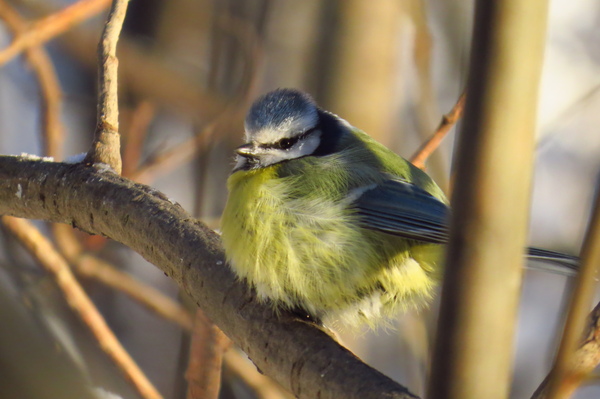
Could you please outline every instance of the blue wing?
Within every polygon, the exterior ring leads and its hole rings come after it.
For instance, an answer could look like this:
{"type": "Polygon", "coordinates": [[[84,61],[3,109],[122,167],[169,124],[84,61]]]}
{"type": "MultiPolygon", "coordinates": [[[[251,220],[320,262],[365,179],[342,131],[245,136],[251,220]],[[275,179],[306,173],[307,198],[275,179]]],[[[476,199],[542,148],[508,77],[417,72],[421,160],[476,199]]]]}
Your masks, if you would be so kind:
{"type": "Polygon", "coordinates": [[[365,228],[402,237],[426,242],[443,244],[447,242],[448,236],[448,221],[450,214],[450,208],[444,203],[417,186],[400,180],[389,180],[365,192],[354,201],[352,205],[360,216],[359,223],[365,228]]]}
{"type": "MultiPolygon", "coordinates": [[[[450,214],[450,209],[445,203],[434,197],[419,187],[405,181],[390,179],[363,193],[350,205],[355,209],[362,227],[392,235],[429,243],[443,244],[447,243],[449,234],[448,225],[450,214]]],[[[541,269],[561,273],[571,274],[579,268],[580,261],[578,257],[538,248],[531,247],[527,249],[527,258],[547,263],[541,269]],[[554,264],[559,267],[553,267],[546,262],[554,264]]]]}

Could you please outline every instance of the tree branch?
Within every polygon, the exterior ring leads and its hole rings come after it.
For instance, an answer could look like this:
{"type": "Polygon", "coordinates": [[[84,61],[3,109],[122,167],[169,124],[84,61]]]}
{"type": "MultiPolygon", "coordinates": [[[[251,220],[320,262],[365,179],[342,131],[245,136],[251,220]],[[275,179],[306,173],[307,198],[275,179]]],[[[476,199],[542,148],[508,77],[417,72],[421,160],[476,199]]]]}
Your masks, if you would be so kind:
{"type": "Polygon", "coordinates": [[[440,303],[440,311],[428,393],[431,398],[455,399],[460,398],[508,398],[512,370],[514,329],[519,301],[523,259],[522,249],[525,245],[531,184],[537,99],[546,30],[547,1],[500,0],[496,1],[477,0],[475,10],[475,19],[465,114],[455,159],[456,181],[451,201],[453,210],[450,226],[451,233],[446,252],[445,272],[440,303]]]}
{"type": "Polygon", "coordinates": [[[579,386],[600,363],[600,303],[598,303],[588,317],[586,327],[583,335],[583,339],[579,347],[569,359],[570,363],[559,367],[563,368],[558,374],[556,364],[548,375],[532,395],[531,399],[548,399],[552,393],[550,391],[552,382],[558,378],[560,379],[554,383],[558,383],[562,397],[570,397],[579,386]]]}
{"type": "Polygon", "coordinates": [[[0,158],[0,214],[67,223],[94,234],[102,234],[126,245],[157,266],[189,294],[215,324],[251,357],[261,371],[272,377],[300,398],[416,398],[408,390],[362,362],[330,337],[326,331],[284,312],[277,318],[270,307],[260,303],[242,282],[237,281],[225,262],[223,250],[218,235],[185,212],[180,206],[152,188],[135,183],[109,172],[79,164],[67,164],[37,161],[5,156],[0,158]]]}
{"type": "Polygon", "coordinates": [[[591,220],[588,226],[582,250],[582,261],[573,292],[560,346],[554,366],[550,374],[533,397],[553,399],[569,398],[578,387],[587,375],[593,371],[600,361],[599,331],[600,305],[596,307],[590,316],[586,317],[596,291],[598,279],[600,272],[600,196],[597,193],[591,220]],[[581,343],[581,332],[586,326],[583,338],[583,343],[581,343]]]}
{"type": "Polygon", "coordinates": [[[120,146],[118,96],[118,60],[116,56],[116,48],[128,5],[128,0],[114,0],[98,46],[98,55],[99,59],[97,125],[95,130],[93,142],[84,162],[89,163],[103,163],[111,166],[117,173],[121,174],[122,162],[120,152],[120,146]]]}
{"type": "Polygon", "coordinates": [[[189,362],[185,377],[188,384],[187,393],[187,399],[218,399],[221,385],[221,372],[223,364],[224,353],[232,346],[231,342],[213,322],[209,320],[201,309],[197,309],[195,316],[190,347],[190,355],[189,362]]]}
{"type": "Polygon", "coordinates": [[[440,145],[443,139],[462,116],[466,97],[466,92],[463,92],[459,97],[456,103],[451,110],[451,111],[443,115],[442,119],[436,130],[428,140],[424,142],[410,159],[410,162],[420,169],[425,169],[425,162],[429,157],[440,145]]]}

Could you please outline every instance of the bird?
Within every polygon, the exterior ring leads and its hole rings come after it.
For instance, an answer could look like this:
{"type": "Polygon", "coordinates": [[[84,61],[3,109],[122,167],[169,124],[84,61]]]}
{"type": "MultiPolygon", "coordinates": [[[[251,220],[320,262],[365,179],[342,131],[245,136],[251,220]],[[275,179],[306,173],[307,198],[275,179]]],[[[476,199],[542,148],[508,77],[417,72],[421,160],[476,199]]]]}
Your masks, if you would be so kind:
{"type": "MultiPolygon", "coordinates": [[[[222,216],[221,233],[227,261],[239,279],[246,281],[261,301],[270,303],[276,311],[288,310],[325,325],[341,325],[353,328],[365,325],[373,329],[390,323],[400,312],[422,309],[429,304],[442,276],[443,251],[448,239],[449,202],[441,189],[427,174],[340,117],[319,107],[311,96],[299,90],[282,88],[259,97],[251,106],[244,121],[245,143],[236,149],[236,163],[227,181],[228,197],[222,216]]],[[[526,254],[531,258],[555,263],[559,270],[575,268],[578,258],[543,249],[529,248],[526,254]]]]}

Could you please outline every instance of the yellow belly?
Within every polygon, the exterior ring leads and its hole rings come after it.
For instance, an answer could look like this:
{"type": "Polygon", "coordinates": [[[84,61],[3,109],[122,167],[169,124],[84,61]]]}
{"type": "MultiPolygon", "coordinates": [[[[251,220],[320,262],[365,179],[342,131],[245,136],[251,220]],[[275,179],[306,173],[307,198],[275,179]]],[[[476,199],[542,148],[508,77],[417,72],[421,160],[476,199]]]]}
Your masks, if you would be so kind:
{"type": "Polygon", "coordinates": [[[430,298],[436,275],[436,257],[430,254],[439,252],[434,245],[417,245],[413,242],[358,227],[355,217],[342,200],[315,198],[294,198],[288,193],[289,182],[274,177],[275,170],[266,168],[259,171],[237,172],[231,176],[228,183],[230,194],[223,216],[222,231],[224,244],[229,262],[239,277],[247,280],[255,289],[260,298],[271,300],[275,306],[287,308],[303,308],[314,316],[328,320],[339,319],[345,324],[353,325],[362,322],[370,324],[382,318],[389,318],[400,310],[422,305],[430,298]]]}

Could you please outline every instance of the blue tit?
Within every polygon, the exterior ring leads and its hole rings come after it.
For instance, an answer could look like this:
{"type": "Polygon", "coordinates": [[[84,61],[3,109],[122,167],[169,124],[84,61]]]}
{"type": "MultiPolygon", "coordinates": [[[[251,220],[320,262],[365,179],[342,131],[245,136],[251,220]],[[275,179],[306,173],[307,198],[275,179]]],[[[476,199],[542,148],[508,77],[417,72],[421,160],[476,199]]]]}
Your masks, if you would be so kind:
{"type": "MultiPolygon", "coordinates": [[[[293,89],[278,89],[257,99],[250,109],[245,120],[245,144],[237,149],[236,164],[228,180],[229,195],[222,218],[222,238],[228,261],[237,275],[252,285],[260,299],[269,300],[275,308],[299,311],[327,324],[341,323],[348,326],[367,325],[375,328],[404,310],[423,308],[432,297],[435,286],[440,280],[443,245],[447,240],[448,202],[442,191],[428,175],[341,118],[318,107],[309,95],[293,89]]],[[[554,252],[532,249],[530,256],[553,260],[554,252]]]]}

